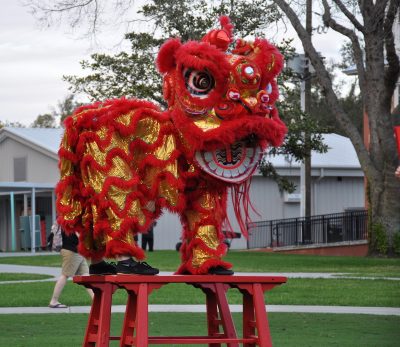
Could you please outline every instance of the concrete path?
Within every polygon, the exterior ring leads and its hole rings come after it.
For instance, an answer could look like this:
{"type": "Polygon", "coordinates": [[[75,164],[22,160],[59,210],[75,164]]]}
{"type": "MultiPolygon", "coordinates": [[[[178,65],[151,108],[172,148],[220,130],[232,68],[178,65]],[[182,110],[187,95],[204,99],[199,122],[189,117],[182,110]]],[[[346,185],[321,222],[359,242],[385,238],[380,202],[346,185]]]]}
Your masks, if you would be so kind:
{"type": "MultiPolygon", "coordinates": [[[[352,314],[384,315],[391,316],[400,316],[400,308],[380,307],[361,307],[339,306],[316,306],[294,305],[266,305],[267,312],[310,313],[352,314]]],[[[0,314],[47,314],[70,313],[81,313],[88,314],[90,311],[90,306],[74,306],[63,309],[53,309],[46,307],[6,307],[0,308],[0,314]]],[[[149,305],[149,312],[156,312],[205,313],[206,309],[205,305],[149,305]]],[[[125,313],[125,305],[112,305],[112,313],[125,313]]],[[[230,305],[231,312],[242,312],[242,305],[230,305]]]]}

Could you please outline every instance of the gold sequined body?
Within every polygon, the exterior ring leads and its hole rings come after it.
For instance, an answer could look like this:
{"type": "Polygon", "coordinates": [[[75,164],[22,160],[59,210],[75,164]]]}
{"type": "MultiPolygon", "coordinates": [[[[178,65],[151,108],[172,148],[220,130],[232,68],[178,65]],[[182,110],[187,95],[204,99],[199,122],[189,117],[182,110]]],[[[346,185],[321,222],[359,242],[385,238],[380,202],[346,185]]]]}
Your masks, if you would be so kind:
{"type": "Polygon", "coordinates": [[[151,224],[160,214],[163,207],[179,213],[184,224],[184,240],[187,256],[184,256],[183,271],[195,272],[203,266],[218,260],[223,252],[221,225],[224,218],[225,209],[221,207],[226,195],[226,188],[222,185],[214,185],[207,181],[206,175],[187,158],[182,155],[184,145],[169,118],[154,108],[124,100],[119,100],[78,112],[68,119],[59,154],[61,179],[57,189],[58,207],[62,223],[67,230],[80,232],[80,252],[91,258],[112,257],[129,254],[139,259],[144,257],[142,250],[136,245],[135,237],[137,233],[146,231],[151,224]],[[129,105],[121,113],[118,108],[120,103],[129,105]]]}
{"type": "Polygon", "coordinates": [[[62,215],[66,225],[72,224],[83,232],[82,241],[88,255],[94,250],[112,256],[118,255],[118,250],[107,250],[108,241],[123,243],[122,253],[129,249],[137,257],[142,258],[142,252],[136,245],[134,238],[137,233],[145,231],[159,214],[163,206],[173,209],[178,209],[182,203],[179,196],[182,186],[178,176],[176,136],[169,120],[157,110],[143,107],[133,108],[122,114],[112,115],[112,105],[100,105],[96,110],[86,110],[74,115],[65,133],[60,152],[61,187],[62,182],[66,183],[65,189],[58,193],[59,204],[64,211],[62,215]],[[81,186],[76,191],[73,182],[81,186]],[[76,131],[79,135],[76,141],[76,131]]]}

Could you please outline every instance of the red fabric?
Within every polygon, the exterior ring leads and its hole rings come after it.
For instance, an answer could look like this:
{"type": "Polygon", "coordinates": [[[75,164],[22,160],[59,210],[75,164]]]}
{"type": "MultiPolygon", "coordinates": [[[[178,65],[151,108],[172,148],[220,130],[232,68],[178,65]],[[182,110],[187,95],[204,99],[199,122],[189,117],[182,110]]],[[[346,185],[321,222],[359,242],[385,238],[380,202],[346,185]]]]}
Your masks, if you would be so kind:
{"type": "Polygon", "coordinates": [[[400,159],[400,126],[396,126],[395,128],[395,132],[397,143],[397,148],[399,156],[400,159]]]}

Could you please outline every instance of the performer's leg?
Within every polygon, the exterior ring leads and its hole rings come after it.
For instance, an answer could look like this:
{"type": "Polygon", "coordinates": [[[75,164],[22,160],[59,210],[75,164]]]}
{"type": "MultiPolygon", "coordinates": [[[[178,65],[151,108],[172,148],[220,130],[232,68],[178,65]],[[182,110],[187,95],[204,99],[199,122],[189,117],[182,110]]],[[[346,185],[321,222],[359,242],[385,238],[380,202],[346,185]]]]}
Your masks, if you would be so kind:
{"type": "Polygon", "coordinates": [[[194,274],[216,273],[221,274],[231,274],[234,272],[227,270],[231,267],[230,263],[224,262],[221,258],[226,252],[226,245],[223,243],[224,237],[222,233],[222,223],[225,218],[225,207],[226,199],[225,192],[211,193],[207,191],[200,192],[198,191],[190,195],[189,199],[188,208],[184,213],[183,217],[184,229],[183,245],[181,249],[182,257],[182,264],[177,273],[183,273],[188,272],[194,274]]]}
{"type": "Polygon", "coordinates": [[[141,245],[142,243],[142,249],[145,250],[146,250],[147,245],[148,241],[147,243],[147,238],[146,236],[142,234],[142,240],[141,245]]]}
{"type": "Polygon", "coordinates": [[[149,250],[151,252],[153,252],[154,240],[153,236],[152,238],[151,236],[148,240],[149,250]]]}

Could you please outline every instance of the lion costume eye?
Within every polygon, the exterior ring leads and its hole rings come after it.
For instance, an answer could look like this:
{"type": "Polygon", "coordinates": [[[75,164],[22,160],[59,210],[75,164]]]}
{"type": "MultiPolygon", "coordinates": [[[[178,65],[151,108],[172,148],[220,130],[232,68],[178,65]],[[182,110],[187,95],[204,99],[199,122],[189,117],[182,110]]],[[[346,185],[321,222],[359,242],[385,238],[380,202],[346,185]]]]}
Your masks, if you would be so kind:
{"type": "Polygon", "coordinates": [[[185,83],[186,88],[191,95],[195,97],[202,98],[206,97],[215,86],[215,81],[213,76],[207,71],[200,71],[191,69],[187,67],[183,72],[185,83]]]}

